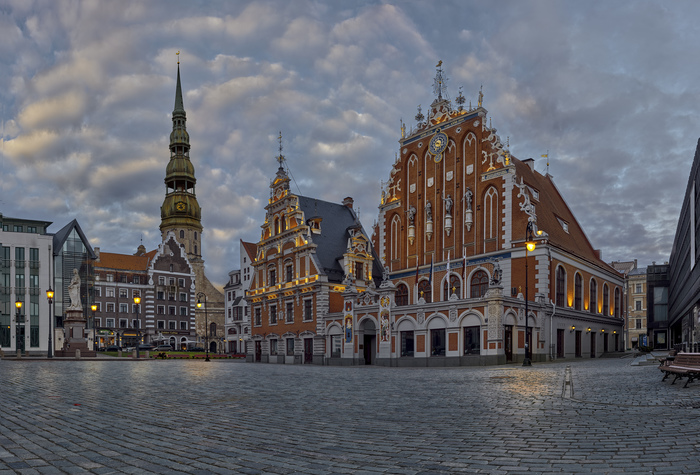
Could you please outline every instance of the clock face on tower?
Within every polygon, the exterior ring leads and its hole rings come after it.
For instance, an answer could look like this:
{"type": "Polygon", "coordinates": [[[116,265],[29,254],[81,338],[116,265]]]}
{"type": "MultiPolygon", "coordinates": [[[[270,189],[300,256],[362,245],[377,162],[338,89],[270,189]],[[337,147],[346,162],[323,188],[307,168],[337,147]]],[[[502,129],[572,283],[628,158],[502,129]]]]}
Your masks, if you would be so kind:
{"type": "Polygon", "coordinates": [[[183,202],[181,201],[176,203],[176,209],[179,211],[185,211],[186,207],[186,204],[183,202]]]}
{"type": "Polygon", "coordinates": [[[429,152],[435,156],[435,162],[439,161],[442,157],[442,153],[446,148],[448,144],[448,137],[443,132],[439,132],[434,135],[430,141],[429,146],[429,152]]]}

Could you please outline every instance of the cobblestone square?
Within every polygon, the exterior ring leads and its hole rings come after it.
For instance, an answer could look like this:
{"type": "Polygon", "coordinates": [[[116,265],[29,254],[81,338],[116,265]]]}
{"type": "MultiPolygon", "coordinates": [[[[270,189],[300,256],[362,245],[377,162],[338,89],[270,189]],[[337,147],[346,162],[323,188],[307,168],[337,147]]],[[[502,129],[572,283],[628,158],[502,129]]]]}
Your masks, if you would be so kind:
{"type": "Polygon", "coordinates": [[[671,385],[654,366],[630,366],[631,359],[604,359],[537,364],[528,368],[516,366],[434,368],[328,367],[309,365],[274,365],[202,360],[152,361],[28,361],[0,360],[0,399],[3,409],[0,421],[0,473],[45,474],[71,473],[306,474],[349,473],[419,474],[424,473],[614,473],[659,474],[700,473],[700,383],[671,385]],[[570,369],[573,391],[563,391],[567,365],[570,369]]]}

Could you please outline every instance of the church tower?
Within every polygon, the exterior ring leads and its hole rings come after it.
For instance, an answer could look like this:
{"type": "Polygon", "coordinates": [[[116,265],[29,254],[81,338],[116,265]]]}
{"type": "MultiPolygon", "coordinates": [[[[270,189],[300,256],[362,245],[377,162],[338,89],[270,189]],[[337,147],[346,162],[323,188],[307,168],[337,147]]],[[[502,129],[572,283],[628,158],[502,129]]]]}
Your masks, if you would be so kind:
{"type": "Polygon", "coordinates": [[[201,296],[202,308],[194,307],[197,335],[207,341],[211,352],[217,352],[223,348],[224,314],[224,295],[206,278],[202,256],[202,238],[201,209],[196,197],[195,190],[196,181],[194,167],[190,159],[190,150],[189,135],[186,129],[186,114],[183,103],[179,64],[178,60],[178,65],[175,104],[172,116],[172,131],[170,137],[170,159],[166,169],[165,183],[166,187],[166,195],[161,208],[161,221],[160,228],[164,242],[169,232],[173,232],[179,244],[184,247],[195,274],[195,295],[201,296]]]}
{"type": "Polygon", "coordinates": [[[169,231],[173,231],[179,242],[184,245],[190,262],[201,261],[201,209],[198,203],[195,192],[196,179],[193,165],[189,156],[189,135],[186,129],[186,113],[183,106],[179,65],[178,61],[177,82],[175,104],[172,116],[173,128],[170,137],[170,159],[166,169],[165,183],[166,187],[166,195],[161,210],[161,222],[160,229],[164,240],[169,231]]]}

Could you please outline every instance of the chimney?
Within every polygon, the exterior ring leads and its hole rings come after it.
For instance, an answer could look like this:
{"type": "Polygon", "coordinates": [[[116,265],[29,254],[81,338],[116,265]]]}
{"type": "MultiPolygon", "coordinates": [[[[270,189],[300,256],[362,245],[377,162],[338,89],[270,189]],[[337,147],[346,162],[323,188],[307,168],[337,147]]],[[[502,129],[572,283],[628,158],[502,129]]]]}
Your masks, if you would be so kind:
{"type": "Polygon", "coordinates": [[[346,197],[343,201],[342,203],[343,205],[352,209],[354,204],[354,201],[352,197],[346,197]]]}
{"type": "Polygon", "coordinates": [[[94,252],[96,255],[96,261],[99,262],[100,262],[100,247],[94,247],[94,252]]]}
{"type": "Polygon", "coordinates": [[[523,160],[523,164],[524,163],[528,165],[533,172],[534,170],[535,165],[535,161],[533,158],[530,158],[523,160]]]}

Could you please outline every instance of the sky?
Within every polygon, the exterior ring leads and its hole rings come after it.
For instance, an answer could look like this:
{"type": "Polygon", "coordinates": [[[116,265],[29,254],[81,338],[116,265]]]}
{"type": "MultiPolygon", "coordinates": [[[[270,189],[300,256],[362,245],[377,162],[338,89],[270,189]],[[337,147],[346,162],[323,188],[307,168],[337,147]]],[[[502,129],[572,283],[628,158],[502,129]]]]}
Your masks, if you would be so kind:
{"type": "Polygon", "coordinates": [[[202,247],[208,278],[221,287],[239,263],[239,241],[259,241],[271,180],[276,172],[280,133],[294,192],[338,203],[350,195],[368,233],[378,214],[381,180],[387,180],[398,149],[401,120],[414,127],[417,108],[433,101],[432,82],[438,60],[448,78],[447,95],[453,100],[460,92],[475,105],[481,88],[489,119],[516,158],[536,158],[536,170],[546,173],[548,153],[550,174],[592,243],[606,261],[637,259],[640,266],[668,260],[700,130],[699,2],[693,1],[407,1],[329,1],[295,0],[225,1],[161,0],[148,1],[0,0],[0,214],[10,217],[52,221],[51,233],[76,218],[93,246],[105,252],[134,253],[141,242],[150,250],[160,243],[160,207],[164,197],[178,57],[204,234],[202,247]]]}

